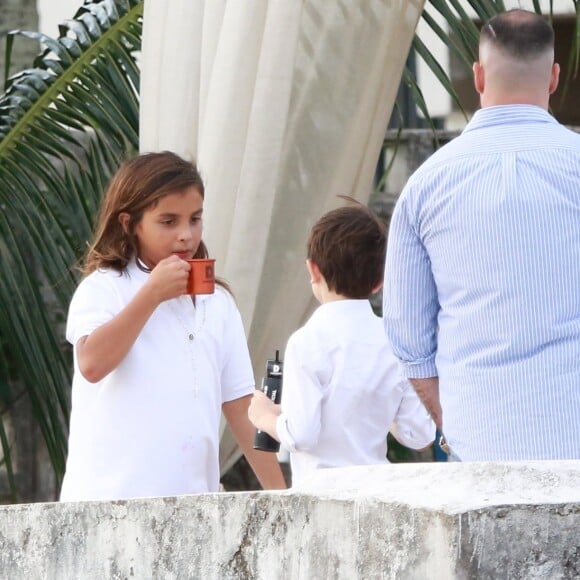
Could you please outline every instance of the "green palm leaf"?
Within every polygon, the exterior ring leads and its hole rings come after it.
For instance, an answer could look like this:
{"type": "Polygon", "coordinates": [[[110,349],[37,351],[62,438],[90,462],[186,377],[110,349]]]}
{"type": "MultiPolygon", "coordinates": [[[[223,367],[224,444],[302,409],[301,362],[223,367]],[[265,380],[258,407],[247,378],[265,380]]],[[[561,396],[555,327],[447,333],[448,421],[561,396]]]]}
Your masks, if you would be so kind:
{"type": "MultiPolygon", "coordinates": [[[[48,449],[58,481],[64,472],[72,363],[69,349],[64,340],[64,324],[69,301],[77,282],[73,266],[90,238],[94,219],[103,189],[123,158],[136,151],[138,144],[138,69],[135,56],[140,49],[143,2],[138,0],[99,0],[85,3],[71,20],[60,26],[60,38],[54,39],[38,33],[16,31],[9,36],[7,44],[7,70],[14,37],[19,35],[38,41],[46,48],[30,68],[6,80],[6,92],[0,98],[0,294],[3,307],[0,317],[0,363],[9,362],[0,375],[9,385],[17,380],[24,385],[48,449]]],[[[9,474],[12,478],[8,441],[0,428],[0,437],[9,474]]]]}

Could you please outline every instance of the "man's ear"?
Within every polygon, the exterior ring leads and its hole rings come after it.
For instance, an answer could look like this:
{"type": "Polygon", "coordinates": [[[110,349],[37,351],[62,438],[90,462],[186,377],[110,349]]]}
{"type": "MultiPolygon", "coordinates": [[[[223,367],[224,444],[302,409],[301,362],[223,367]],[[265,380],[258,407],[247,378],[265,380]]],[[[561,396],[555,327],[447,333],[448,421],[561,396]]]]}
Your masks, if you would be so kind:
{"type": "Polygon", "coordinates": [[[125,233],[127,234],[129,233],[130,215],[129,213],[125,212],[121,212],[118,217],[119,222],[125,233]]]}
{"type": "Polygon", "coordinates": [[[317,283],[321,281],[322,275],[316,263],[309,259],[307,259],[306,264],[308,271],[310,275],[310,283],[317,283]]]}
{"type": "Polygon", "coordinates": [[[478,94],[482,94],[484,90],[485,84],[485,73],[484,68],[479,61],[474,62],[472,67],[474,80],[474,85],[476,90],[478,94]]]}
{"type": "Polygon", "coordinates": [[[557,88],[559,83],[560,67],[558,63],[553,63],[551,71],[551,75],[549,89],[549,95],[553,94],[557,88]]]}

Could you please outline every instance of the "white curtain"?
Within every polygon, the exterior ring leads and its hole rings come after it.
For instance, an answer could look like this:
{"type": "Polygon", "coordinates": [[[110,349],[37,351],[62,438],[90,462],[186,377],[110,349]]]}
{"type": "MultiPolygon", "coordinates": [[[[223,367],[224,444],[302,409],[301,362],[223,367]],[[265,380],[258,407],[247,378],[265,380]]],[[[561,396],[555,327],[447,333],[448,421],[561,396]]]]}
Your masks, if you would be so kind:
{"type": "MultiPolygon", "coordinates": [[[[371,190],[373,175],[406,57],[425,0],[145,0],[141,86],[140,151],[171,150],[197,162],[207,187],[204,208],[204,239],[216,264],[216,272],[232,285],[244,322],[258,384],[276,348],[283,352],[288,335],[303,323],[315,306],[304,265],[306,240],[310,228],[322,213],[343,203],[337,196],[345,193],[365,202],[371,190]]],[[[227,430],[222,434],[221,459],[223,472],[240,456],[227,430]]]]}

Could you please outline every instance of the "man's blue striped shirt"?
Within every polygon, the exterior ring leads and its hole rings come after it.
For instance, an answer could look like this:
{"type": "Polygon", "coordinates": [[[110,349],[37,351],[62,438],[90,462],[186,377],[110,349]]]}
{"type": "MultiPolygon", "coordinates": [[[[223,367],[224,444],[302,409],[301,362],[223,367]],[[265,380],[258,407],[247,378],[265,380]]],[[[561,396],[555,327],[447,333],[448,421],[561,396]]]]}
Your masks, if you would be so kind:
{"type": "Polygon", "coordinates": [[[397,204],[392,219],[387,251],[383,313],[386,332],[409,378],[439,377],[444,432],[453,450],[462,460],[580,459],[580,136],[562,127],[544,109],[524,104],[484,108],[476,113],[462,134],[428,159],[410,179],[397,204]]]}

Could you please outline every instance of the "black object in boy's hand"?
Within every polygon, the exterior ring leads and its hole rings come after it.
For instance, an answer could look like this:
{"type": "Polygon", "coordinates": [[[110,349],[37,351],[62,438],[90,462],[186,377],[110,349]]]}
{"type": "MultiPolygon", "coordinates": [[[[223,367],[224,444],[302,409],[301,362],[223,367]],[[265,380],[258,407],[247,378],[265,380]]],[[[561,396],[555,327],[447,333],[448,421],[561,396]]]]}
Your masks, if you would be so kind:
{"type": "MultiPolygon", "coordinates": [[[[279,350],[276,351],[275,359],[267,359],[266,375],[263,379],[262,384],[262,390],[266,396],[272,400],[276,404],[280,404],[282,387],[283,362],[279,358],[279,350]]],[[[254,449],[271,452],[278,452],[280,448],[280,443],[265,432],[258,429],[256,432],[253,445],[254,449]]]]}

